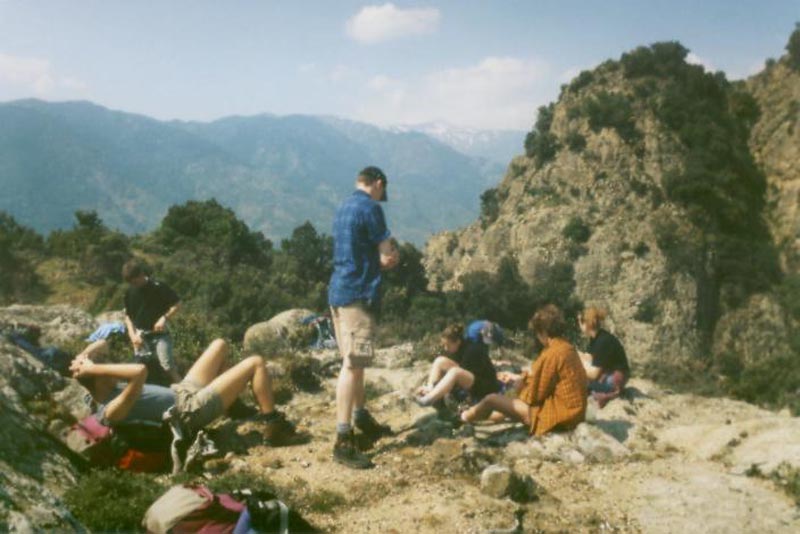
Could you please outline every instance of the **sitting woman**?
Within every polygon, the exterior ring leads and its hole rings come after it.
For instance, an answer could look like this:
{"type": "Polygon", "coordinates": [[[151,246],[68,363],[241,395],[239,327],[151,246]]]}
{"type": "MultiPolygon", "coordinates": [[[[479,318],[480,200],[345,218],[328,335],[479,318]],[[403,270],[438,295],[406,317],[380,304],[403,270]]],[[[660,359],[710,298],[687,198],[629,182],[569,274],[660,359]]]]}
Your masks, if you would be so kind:
{"type": "Polygon", "coordinates": [[[577,317],[582,334],[590,339],[586,352],[580,354],[590,382],[588,388],[600,408],[621,394],[630,376],[630,368],[624,348],[618,338],[602,328],[606,315],[605,311],[590,306],[577,317]]]}
{"type": "Polygon", "coordinates": [[[464,327],[460,324],[454,324],[447,327],[441,335],[442,346],[447,356],[439,356],[434,360],[427,383],[417,393],[416,402],[423,406],[435,406],[440,411],[442,407],[441,401],[457,387],[466,392],[472,402],[476,402],[488,395],[500,391],[500,386],[494,366],[489,358],[487,346],[464,338],[464,327]]]}
{"type": "Polygon", "coordinates": [[[476,405],[462,413],[461,417],[464,422],[473,422],[487,418],[494,410],[529,426],[531,434],[539,436],[549,432],[572,429],[584,420],[587,404],[587,378],[576,349],[564,338],[566,325],[562,312],[555,305],[546,305],[538,310],[528,324],[544,348],[527,373],[523,373],[518,385],[518,394],[516,399],[497,394],[489,395],[476,405]]]}

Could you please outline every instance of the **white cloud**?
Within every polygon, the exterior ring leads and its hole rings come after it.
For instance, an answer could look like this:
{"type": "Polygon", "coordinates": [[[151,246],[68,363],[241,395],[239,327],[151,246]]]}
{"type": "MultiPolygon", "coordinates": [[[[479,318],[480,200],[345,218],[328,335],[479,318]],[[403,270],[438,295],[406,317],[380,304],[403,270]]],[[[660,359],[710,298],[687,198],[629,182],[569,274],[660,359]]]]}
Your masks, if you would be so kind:
{"type": "Polygon", "coordinates": [[[74,77],[59,77],[54,71],[50,62],[45,59],[14,56],[0,52],[0,96],[7,97],[36,96],[41,97],[52,96],[58,93],[83,93],[89,88],[84,82],[74,77]]]}
{"type": "Polygon", "coordinates": [[[686,58],[687,63],[701,66],[708,72],[712,73],[718,70],[713,64],[713,63],[706,59],[697,55],[692,52],[689,52],[686,58]]]}
{"type": "Polygon", "coordinates": [[[417,35],[435,32],[437,28],[441,17],[440,12],[437,8],[417,8],[401,9],[390,3],[379,5],[365,6],[346,23],[347,34],[353,39],[362,43],[371,44],[411,35],[417,35]]]}
{"type": "Polygon", "coordinates": [[[558,79],[550,76],[550,66],[541,60],[506,57],[487,57],[476,65],[460,68],[451,68],[430,73],[418,79],[404,80],[384,75],[373,76],[366,84],[368,92],[358,112],[360,118],[383,125],[421,123],[441,120],[461,127],[527,129],[532,124],[537,107],[557,95],[558,79]]]}

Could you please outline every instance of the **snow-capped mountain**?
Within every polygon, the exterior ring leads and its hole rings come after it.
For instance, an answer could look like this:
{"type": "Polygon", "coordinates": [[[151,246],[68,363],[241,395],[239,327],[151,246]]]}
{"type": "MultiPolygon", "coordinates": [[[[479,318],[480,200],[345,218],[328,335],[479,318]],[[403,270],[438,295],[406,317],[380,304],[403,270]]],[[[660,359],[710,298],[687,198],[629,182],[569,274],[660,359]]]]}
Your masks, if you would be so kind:
{"type": "Polygon", "coordinates": [[[416,131],[424,133],[432,137],[462,153],[474,157],[483,158],[493,162],[505,165],[515,156],[523,152],[523,145],[526,132],[515,130],[484,130],[460,127],[441,121],[419,124],[394,126],[390,130],[399,131],[416,131]]]}

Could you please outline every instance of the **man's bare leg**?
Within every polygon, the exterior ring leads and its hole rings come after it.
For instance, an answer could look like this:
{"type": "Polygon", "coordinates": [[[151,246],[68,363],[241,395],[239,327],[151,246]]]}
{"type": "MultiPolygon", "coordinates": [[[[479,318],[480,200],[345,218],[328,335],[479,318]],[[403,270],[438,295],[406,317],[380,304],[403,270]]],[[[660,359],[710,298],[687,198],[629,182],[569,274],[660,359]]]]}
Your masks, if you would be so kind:
{"type": "Polygon", "coordinates": [[[242,392],[246,389],[248,382],[252,382],[252,390],[257,403],[262,414],[272,413],[275,408],[270,375],[261,356],[250,356],[232,367],[213,380],[209,385],[222,399],[223,405],[226,410],[233,404],[242,392]]]}
{"type": "Polygon", "coordinates": [[[229,354],[229,348],[227,343],[221,339],[215,339],[195,362],[187,373],[185,378],[190,380],[199,386],[203,387],[211,383],[219,374],[229,354]]]}

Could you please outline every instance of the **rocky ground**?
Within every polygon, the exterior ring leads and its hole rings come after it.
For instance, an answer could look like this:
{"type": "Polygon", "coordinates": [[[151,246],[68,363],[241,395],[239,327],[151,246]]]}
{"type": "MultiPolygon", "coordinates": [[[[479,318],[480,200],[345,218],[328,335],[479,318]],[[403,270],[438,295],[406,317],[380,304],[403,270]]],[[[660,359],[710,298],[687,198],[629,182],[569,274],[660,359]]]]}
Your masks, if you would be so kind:
{"type": "MultiPolygon", "coordinates": [[[[629,396],[590,413],[589,421],[571,433],[530,440],[523,429],[513,425],[478,425],[473,432],[436,420],[432,410],[417,407],[408,396],[424,378],[428,363],[419,360],[412,344],[380,350],[377,367],[369,372],[372,412],[399,431],[396,436],[379,441],[372,450],[377,468],[360,473],[331,462],[335,380],[325,377],[321,392],[296,394],[283,409],[314,437],[308,445],[274,449],[257,444],[257,427],[252,423],[219,422],[213,433],[226,456],[206,462],[207,475],[243,470],[265,477],[312,522],[327,532],[476,532],[511,528],[522,511],[523,532],[725,532],[797,532],[800,528],[800,512],[793,499],[766,475],[800,465],[800,420],[785,413],[770,412],[742,402],[674,393],[645,380],[632,380],[629,396]]],[[[0,531],[41,529],[74,530],[78,527],[58,498],[81,474],[48,431],[58,432],[59,423],[45,422],[80,415],[79,389],[71,380],[60,380],[6,343],[0,340],[0,467],[0,531]],[[47,391],[58,391],[56,404],[43,401],[47,391]]],[[[75,335],[55,311],[52,317],[28,310],[54,342],[62,335],[75,335]]],[[[92,324],[91,318],[76,315],[69,320],[84,327],[92,324]]],[[[325,362],[335,357],[329,351],[313,354],[325,362]]],[[[7,319],[8,309],[0,310],[0,321],[7,319]]]]}

